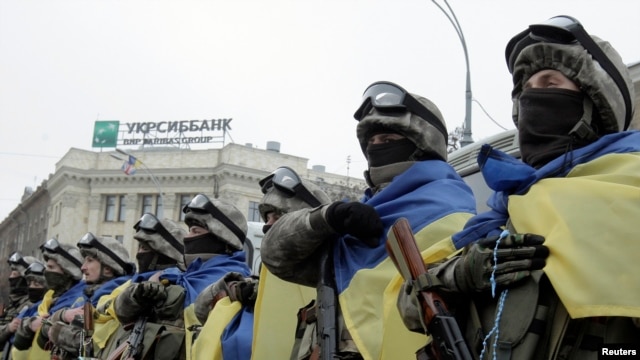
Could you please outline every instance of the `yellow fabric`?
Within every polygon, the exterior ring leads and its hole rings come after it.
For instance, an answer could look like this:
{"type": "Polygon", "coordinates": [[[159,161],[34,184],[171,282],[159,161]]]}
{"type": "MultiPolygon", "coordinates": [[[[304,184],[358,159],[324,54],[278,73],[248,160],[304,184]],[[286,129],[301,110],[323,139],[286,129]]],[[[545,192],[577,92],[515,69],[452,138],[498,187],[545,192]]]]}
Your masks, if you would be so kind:
{"type": "Polygon", "coordinates": [[[28,360],[29,358],[30,349],[23,350],[19,350],[15,347],[11,347],[11,359],[14,360],[28,360]]]}
{"type": "Polygon", "coordinates": [[[50,289],[45,294],[41,302],[38,306],[37,311],[39,316],[44,316],[49,315],[49,310],[51,306],[53,300],[54,290],[50,289]]]}
{"type": "Polygon", "coordinates": [[[115,298],[126,288],[132,283],[129,279],[128,281],[115,288],[110,294],[101,296],[98,300],[97,308],[104,308],[103,312],[97,312],[97,317],[94,324],[94,332],[92,338],[94,345],[103,350],[111,336],[116,332],[120,325],[115,314],[114,303],[115,298]]]}
{"type": "Polygon", "coordinates": [[[241,302],[237,301],[231,302],[229,297],[224,297],[217,302],[215,306],[211,311],[197,338],[192,347],[193,355],[192,359],[197,360],[204,359],[223,360],[222,356],[221,337],[227,325],[242,308],[241,302]],[[216,321],[208,321],[214,319],[216,321]]]}
{"type": "Polygon", "coordinates": [[[263,266],[260,273],[258,296],[255,306],[254,319],[254,332],[252,350],[252,360],[289,359],[295,340],[294,335],[297,324],[297,311],[316,298],[316,289],[311,287],[303,286],[284,281],[272,274],[263,266]]]}
{"type": "MultiPolygon", "coordinates": [[[[14,347],[11,348],[11,358],[17,360],[50,360],[50,352],[42,349],[38,346],[37,341],[39,335],[39,331],[36,331],[31,347],[25,350],[19,350],[14,347]]],[[[40,317],[49,315],[49,310],[51,306],[53,299],[54,290],[48,290],[43,297],[42,302],[38,305],[37,312],[40,317]]]]}
{"type": "MultiPolygon", "coordinates": [[[[190,304],[189,306],[184,309],[184,315],[185,329],[186,329],[185,334],[186,359],[191,359],[196,360],[200,359],[193,351],[193,331],[190,331],[191,326],[197,325],[201,325],[197,318],[195,314],[194,308],[194,304],[190,304]]],[[[203,357],[204,360],[208,357],[203,357]]],[[[219,343],[219,337],[218,339],[217,343],[219,343]]],[[[199,337],[202,335],[200,333],[199,337]]]]}
{"type": "Polygon", "coordinates": [[[39,347],[37,343],[38,339],[40,335],[40,332],[38,331],[35,336],[28,354],[28,359],[31,360],[50,360],[51,356],[51,355],[50,351],[46,351],[39,347]]]}
{"type": "Polygon", "coordinates": [[[536,233],[545,236],[550,255],[544,270],[572,318],[603,316],[619,316],[640,317],[640,262],[638,258],[640,251],[640,232],[636,224],[640,219],[640,153],[626,154],[610,154],[576,167],[564,178],[542,180],[532,187],[526,195],[509,197],[509,213],[516,231],[523,233],[536,233]]]}
{"type": "MultiPolygon", "coordinates": [[[[396,307],[396,302],[402,281],[391,259],[387,258],[375,268],[361,270],[356,273],[349,286],[339,297],[340,304],[346,325],[364,359],[370,360],[377,359],[415,359],[415,351],[426,344],[426,336],[409,331],[403,324],[396,307]]],[[[422,250],[424,258],[429,262],[433,262],[444,259],[456,251],[451,241],[451,235],[461,230],[472,214],[466,213],[455,213],[442,218],[421,229],[415,236],[418,248],[422,250]]]]}

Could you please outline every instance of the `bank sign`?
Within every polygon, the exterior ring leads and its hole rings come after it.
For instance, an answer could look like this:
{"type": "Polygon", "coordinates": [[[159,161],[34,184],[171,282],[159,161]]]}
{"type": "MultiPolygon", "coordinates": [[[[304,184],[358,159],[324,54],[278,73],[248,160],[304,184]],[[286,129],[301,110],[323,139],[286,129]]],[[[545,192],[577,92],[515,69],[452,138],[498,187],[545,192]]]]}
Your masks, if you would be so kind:
{"type": "Polygon", "coordinates": [[[189,120],[154,122],[147,122],[121,123],[117,121],[95,121],[92,147],[96,148],[113,147],[120,145],[170,145],[197,144],[219,142],[227,130],[231,130],[230,123],[233,119],[213,119],[209,120],[189,120]],[[223,134],[215,134],[219,131],[223,134]]]}

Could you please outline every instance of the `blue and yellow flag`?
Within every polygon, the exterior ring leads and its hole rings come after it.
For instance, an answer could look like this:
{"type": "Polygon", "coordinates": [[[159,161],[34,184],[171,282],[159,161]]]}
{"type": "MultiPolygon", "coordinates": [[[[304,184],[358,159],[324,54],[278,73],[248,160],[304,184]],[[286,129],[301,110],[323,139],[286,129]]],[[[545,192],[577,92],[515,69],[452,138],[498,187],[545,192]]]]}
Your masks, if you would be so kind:
{"type": "MultiPolygon", "coordinates": [[[[399,289],[397,278],[398,272],[386,252],[384,239],[380,238],[380,244],[375,248],[370,248],[357,239],[348,235],[339,240],[334,248],[334,263],[340,306],[347,327],[364,359],[399,358],[413,358],[416,350],[425,345],[426,337],[411,332],[403,325],[395,305],[399,289]]],[[[408,218],[420,249],[432,251],[432,260],[440,260],[452,254],[456,250],[451,240],[451,235],[462,229],[466,221],[475,214],[475,201],[472,191],[448,163],[433,160],[418,162],[396,178],[385,188],[374,196],[367,192],[363,202],[374,207],[383,221],[385,237],[391,225],[401,217],[408,218]]]]}
{"type": "Polygon", "coordinates": [[[640,251],[639,232],[635,226],[640,212],[640,132],[633,131],[607,135],[597,141],[566,156],[562,156],[537,170],[489,147],[484,148],[479,159],[488,184],[496,191],[490,202],[491,212],[477,216],[456,238],[462,244],[485,236],[510,219],[517,232],[542,234],[551,252],[544,270],[572,318],[607,316],[640,317],[640,282],[637,278],[640,268],[637,256],[640,251]]]}

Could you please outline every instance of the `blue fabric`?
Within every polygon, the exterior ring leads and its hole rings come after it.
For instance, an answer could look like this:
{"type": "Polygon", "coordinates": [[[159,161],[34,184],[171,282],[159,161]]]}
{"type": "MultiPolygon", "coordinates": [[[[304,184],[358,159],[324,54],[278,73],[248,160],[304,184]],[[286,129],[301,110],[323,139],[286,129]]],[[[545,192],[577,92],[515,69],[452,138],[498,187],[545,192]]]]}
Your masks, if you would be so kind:
{"type": "Polygon", "coordinates": [[[365,193],[362,202],[374,207],[381,218],[384,225],[384,232],[377,247],[371,248],[364,244],[356,238],[350,235],[343,236],[334,247],[334,263],[336,279],[336,283],[339,293],[346,289],[356,272],[362,269],[374,268],[388,256],[384,240],[389,229],[397,219],[404,217],[408,219],[414,233],[433,222],[453,213],[476,213],[475,200],[472,191],[468,186],[449,164],[443,161],[435,160],[417,162],[407,170],[398,176],[385,188],[373,196],[369,188],[365,193]]]}
{"type": "Polygon", "coordinates": [[[40,300],[24,310],[19,313],[16,317],[20,319],[26,318],[37,315],[38,311],[38,306],[41,304],[42,300],[40,300]]]}
{"type": "Polygon", "coordinates": [[[203,263],[200,258],[197,259],[190,264],[184,273],[176,268],[165,269],[159,279],[166,279],[172,283],[184,287],[186,292],[184,307],[186,307],[193,303],[201,291],[205,288],[221,278],[229,272],[237,272],[247,276],[251,275],[251,271],[246,263],[246,256],[244,251],[238,251],[230,255],[217,255],[203,263]]]}
{"type": "Polygon", "coordinates": [[[131,279],[131,275],[127,275],[112,279],[104,283],[95,291],[90,300],[93,306],[97,308],[98,301],[102,296],[111,294],[113,290],[114,290],[118,287],[126,282],[131,279]]]}
{"type": "Polygon", "coordinates": [[[517,159],[485,144],[478,155],[478,161],[487,185],[495,191],[489,199],[487,203],[491,210],[471,218],[464,227],[466,228],[452,237],[456,248],[461,248],[477,240],[501,232],[500,227],[506,224],[508,217],[508,196],[525,194],[532,185],[545,178],[564,177],[576,166],[590,161],[607,154],[636,152],[640,151],[640,131],[628,131],[606,135],[589,145],[561,156],[537,170],[517,159]]]}
{"type": "Polygon", "coordinates": [[[221,341],[223,359],[228,360],[233,360],[235,359],[242,360],[251,358],[251,346],[253,338],[253,322],[254,318],[253,307],[249,308],[244,305],[242,309],[229,323],[222,334],[221,341]]]}
{"type": "Polygon", "coordinates": [[[56,299],[54,303],[49,310],[49,314],[53,314],[58,310],[64,308],[73,308],[79,306],[78,302],[84,305],[84,295],[83,291],[87,283],[83,281],[79,281],[56,299]]]}
{"type": "Polygon", "coordinates": [[[133,276],[131,278],[131,283],[138,283],[144,281],[146,281],[152,276],[159,271],[155,270],[152,270],[154,271],[150,271],[143,273],[137,273],[133,276]]]}

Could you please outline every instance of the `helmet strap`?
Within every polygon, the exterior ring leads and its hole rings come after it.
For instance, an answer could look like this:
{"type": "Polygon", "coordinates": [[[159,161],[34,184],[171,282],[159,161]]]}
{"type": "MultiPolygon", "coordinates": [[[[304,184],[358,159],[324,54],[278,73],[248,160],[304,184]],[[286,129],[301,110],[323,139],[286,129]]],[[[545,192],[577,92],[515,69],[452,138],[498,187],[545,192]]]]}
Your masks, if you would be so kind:
{"type": "Polygon", "coordinates": [[[593,120],[593,103],[589,97],[585,96],[583,103],[583,114],[581,118],[568,134],[572,137],[577,140],[581,140],[589,142],[593,142],[599,138],[598,134],[594,130],[591,124],[593,120]]]}

